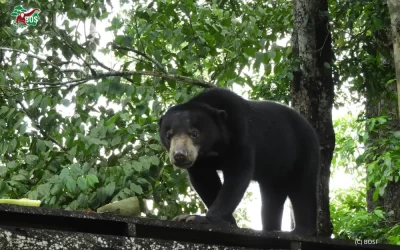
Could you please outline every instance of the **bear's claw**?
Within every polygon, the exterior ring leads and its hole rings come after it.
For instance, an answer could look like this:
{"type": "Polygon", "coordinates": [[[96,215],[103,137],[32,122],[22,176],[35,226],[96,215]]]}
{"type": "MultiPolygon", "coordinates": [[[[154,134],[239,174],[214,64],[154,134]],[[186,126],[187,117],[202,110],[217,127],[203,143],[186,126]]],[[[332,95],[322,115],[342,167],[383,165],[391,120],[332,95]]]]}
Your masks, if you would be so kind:
{"type": "Polygon", "coordinates": [[[187,222],[191,222],[199,224],[211,224],[211,222],[204,216],[197,215],[183,214],[185,215],[180,215],[175,217],[173,220],[174,221],[187,222]]]}

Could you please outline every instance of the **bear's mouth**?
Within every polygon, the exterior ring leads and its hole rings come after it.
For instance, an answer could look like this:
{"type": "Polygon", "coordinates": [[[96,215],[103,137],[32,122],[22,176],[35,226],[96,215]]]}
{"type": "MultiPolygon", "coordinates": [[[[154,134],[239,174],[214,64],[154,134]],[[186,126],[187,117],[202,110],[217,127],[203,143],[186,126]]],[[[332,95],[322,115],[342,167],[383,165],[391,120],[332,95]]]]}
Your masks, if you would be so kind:
{"type": "Polygon", "coordinates": [[[178,162],[173,163],[173,165],[179,168],[186,169],[190,168],[193,164],[193,162],[191,162],[187,161],[189,162],[177,163],[178,162]]]}

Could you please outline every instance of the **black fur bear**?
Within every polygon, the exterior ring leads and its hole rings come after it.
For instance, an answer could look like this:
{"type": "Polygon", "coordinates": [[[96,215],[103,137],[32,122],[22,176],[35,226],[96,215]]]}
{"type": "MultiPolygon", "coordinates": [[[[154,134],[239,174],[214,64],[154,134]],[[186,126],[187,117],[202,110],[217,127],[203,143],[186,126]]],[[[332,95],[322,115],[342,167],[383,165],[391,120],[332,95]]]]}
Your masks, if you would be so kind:
{"type": "Polygon", "coordinates": [[[259,183],[262,200],[262,218],[263,230],[280,230],[285,199],[289,197],[293,206],[296,224],[294,233],[301,235],[315,235],[317,231],[316,227],[317,209],[317,178],[320,165],[320,148],[316,133],[312,127],[299,113],[284,105],[269,101],[249,101],[226,89],[220,88],[212,88],[204,91],[187,102],[171,107],[159,121],[161,141],[168,151],[171,162],[177,167],[187,169],[191,184],[208,208],[207,216],[189,215],[180,215],[174,220],[225,225],[236,225],[233,213],[240,202],[252,179],[259,183]],[[216,170],[223,170],[224,182],[222,185],[216,170]]]}

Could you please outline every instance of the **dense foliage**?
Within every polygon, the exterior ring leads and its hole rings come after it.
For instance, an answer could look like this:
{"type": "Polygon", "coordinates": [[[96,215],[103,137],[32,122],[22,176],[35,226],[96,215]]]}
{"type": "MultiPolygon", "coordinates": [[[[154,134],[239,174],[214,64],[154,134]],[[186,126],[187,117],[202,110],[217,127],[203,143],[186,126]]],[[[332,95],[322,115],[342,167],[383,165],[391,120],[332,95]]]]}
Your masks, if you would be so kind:
{"type": "MultiPolygon", "coordinates": [[[[386,217],[384,211],[379,207],[372,212],[367,211],[366,191],[367,176],[366,174],[368,170],[373,174],[368,181],[373,182],[373,178],[379,178],[379,182],[376,186],[393,180],[398,173],[390,173],[392,160],[396,160],[399,144],[398,132],[394,132],[391,138],[380,140],[381,146],[374,152],[382,152],[379,154],[372,155],[370,151],[365,149],[368,142],[368,134],[365,129],[372,131],[385,126],[387,120],[383,117],[379,117],[368,120],[359,120],[349,115],[337,119],[334,124],[337,137],[335,152],[335,156],[332,162],[334,171],[344,168],[347,173],[351,173],[356,180],[355,181],[358,185],[353,186],[349,189],[338,189],[333,191],[331,203],[331,216],[334,227],[334,233],[335,237],[350,239],[363,239],[376,240],[379,242],[390,242],[397,245],[400,240],[400,224],[392,226],[388,226],[389,222],[386,217]],[[365,162],[366,157],[373,157],[374,160],[367,164],[365,162]]],[[[374,194],[381,195],[385,192],[383,184],[374,194]]]]}

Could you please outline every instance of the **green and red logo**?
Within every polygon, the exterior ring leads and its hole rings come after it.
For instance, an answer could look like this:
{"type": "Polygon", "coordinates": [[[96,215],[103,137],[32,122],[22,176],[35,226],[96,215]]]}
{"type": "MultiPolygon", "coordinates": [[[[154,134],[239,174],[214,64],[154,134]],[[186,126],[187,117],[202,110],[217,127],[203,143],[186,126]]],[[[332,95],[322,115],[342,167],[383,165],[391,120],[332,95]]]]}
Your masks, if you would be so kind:
{"type": "Polygon", "coordinates": [[[11,14],[11,16],[15,18],[16,19],[12,21],[12,24],[16,27],[35,26],[36,26],[40,18],[39,17],[40,9],[38,8],[33,8],[32,10],[28,11],[21,6],[23,5],[18,5],[20,6],[16,6],[11,14]]]}

